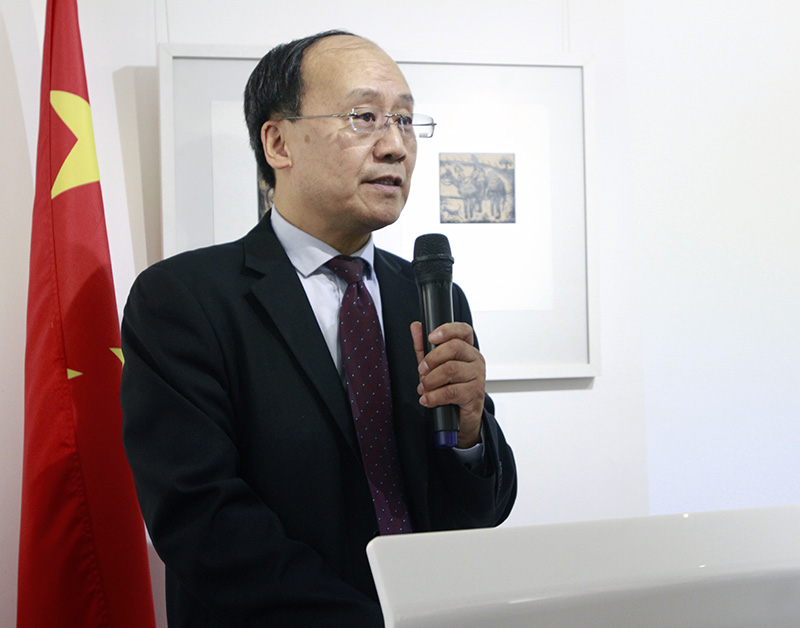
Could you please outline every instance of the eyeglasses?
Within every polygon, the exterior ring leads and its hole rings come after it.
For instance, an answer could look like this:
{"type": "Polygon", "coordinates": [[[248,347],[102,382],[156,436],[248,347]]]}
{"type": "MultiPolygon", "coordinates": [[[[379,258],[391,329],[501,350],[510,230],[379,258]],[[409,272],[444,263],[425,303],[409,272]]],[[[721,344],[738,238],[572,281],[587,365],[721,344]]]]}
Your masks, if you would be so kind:
{"type": "Polygon", "coordinates": [[[282,119],[289,120],[295,120],[325,118],[349,118],[352,129],[359,133],[369,134],[385,132],[392,123],[400,129],[402,135],[406,138],[428,138],[432,137],[436,124],[432,117],[423,114],[415,113],[410,115],[393,113],[387,113],[371,107],[354,107],[349,113],[339,114],[301,116],[290,116],[282,119]]]}

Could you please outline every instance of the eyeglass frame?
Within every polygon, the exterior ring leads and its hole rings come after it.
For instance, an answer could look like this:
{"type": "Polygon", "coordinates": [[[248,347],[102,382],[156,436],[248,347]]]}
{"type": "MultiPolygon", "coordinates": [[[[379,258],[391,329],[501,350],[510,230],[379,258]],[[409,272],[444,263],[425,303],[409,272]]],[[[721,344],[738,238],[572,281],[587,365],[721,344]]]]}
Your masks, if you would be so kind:
{"type": "Polygon", "coordinates": [[[381,114],[388,119],[386,123],[382,125],[378,125],[374,131],[366,131],[356,128],[354,122],[354,118],[360,115],[356,110],[363,109],[371,110],[371,107],[353,107],[349,113],[300,116],[287,116],[280,119],[293,121],[307,119],[338,118],[348,118],[353,131],[365,135],[371,135],[386,132],[391,123],[397,126],[403,136],[413,138],[428,139],[432,137],[437,124],[432,117],[425,114],[416,113],[411,115],[405,114],[384,112],[377,110],[372,111],[381,114]],[[413,116],[423,116],[430,119],[430,123],[416,124],[411,123],[407,125],[401,123],[400,117],[409,117],[413,120],[413,116]],[[406,126],[415,127],[430,127],[430,133],[426,135],[409,134],[404,130],[406,126]],[[398,118],[393,122],[389,121],[394,118],[398,118]]]}

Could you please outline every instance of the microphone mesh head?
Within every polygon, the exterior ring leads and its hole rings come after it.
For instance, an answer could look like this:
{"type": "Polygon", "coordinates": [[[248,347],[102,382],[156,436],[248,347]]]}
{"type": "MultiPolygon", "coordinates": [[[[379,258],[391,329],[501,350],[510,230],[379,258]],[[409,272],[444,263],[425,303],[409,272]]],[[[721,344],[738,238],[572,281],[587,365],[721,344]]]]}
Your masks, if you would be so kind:
{"type": "Polygon", "coordinates": [[[442,255],[451,256],[451,251],[449,241],[445,235],[433,233],[419,236],[415,241],[414,254],[415,261],[416,259],[433,255],[437,256],[442,255]]]}
{"type": "Polygon", "coordinates": [[[454,262],[447,237],[442,234],[426,234],[418,237],[415,242],[413,267],[418,283],[452,281],[452,266],[454,262]]]}

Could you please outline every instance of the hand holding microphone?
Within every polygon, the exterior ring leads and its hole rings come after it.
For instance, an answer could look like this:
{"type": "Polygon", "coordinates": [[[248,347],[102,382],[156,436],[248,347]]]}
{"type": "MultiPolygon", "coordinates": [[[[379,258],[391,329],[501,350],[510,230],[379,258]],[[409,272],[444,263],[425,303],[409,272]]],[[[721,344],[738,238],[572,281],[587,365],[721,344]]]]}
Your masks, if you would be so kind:
{"type": "Polygon", "coordinates": [[[452,268],[453,260],[447,238],[440,234],[427,234],[416,239],[413,266],[421,294],[423,324],[412,324],[412,333],[420,369],[420,385],[421,403],[431,409],[436,447],[467,447],[479,442],[480,429],[485,391],[485,364],[482,356],[475,346],[472,327],[465,323],[454,323],[452,292],[452,268]],[[430,338],[433,331],[437,334],[430,338]]]}

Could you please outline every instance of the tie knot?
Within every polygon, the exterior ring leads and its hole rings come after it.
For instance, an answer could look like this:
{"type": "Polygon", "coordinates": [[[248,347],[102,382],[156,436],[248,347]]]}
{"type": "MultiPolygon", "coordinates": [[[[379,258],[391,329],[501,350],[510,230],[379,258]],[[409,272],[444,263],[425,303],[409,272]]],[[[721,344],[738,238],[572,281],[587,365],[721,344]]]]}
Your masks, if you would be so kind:
{"type": "Polygon", "coordinates": [[[340,255],[335,257],[324,264],[337,275],[349,284],[355,283],[362,280],[366,270],[368,263],[361,258],[340,255]]]}

